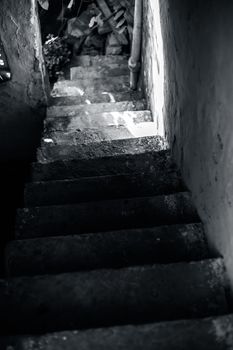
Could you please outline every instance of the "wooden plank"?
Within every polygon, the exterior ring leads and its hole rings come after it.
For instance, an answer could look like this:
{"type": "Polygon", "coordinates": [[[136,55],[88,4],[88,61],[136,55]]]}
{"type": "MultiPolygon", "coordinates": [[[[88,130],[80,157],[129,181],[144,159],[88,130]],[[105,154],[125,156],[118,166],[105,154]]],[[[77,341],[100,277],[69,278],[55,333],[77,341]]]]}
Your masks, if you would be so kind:
{"type": "MultiPolygon", "coordinates": [[[[124,45],[128,45],[128,40],[126,36],[122,33],[120,34],[116,27],[117,26],[117,22],[113,19],[115,18],[110,18],[109,21],[109,23],[112,29],[116,36],[116,37],[120,44],[124,45]]],[[[100,9],[106,18],[110,17],[112,14],[112,13],[108,5],[105,0],[97,0],[97,3],[100,9]]]]}

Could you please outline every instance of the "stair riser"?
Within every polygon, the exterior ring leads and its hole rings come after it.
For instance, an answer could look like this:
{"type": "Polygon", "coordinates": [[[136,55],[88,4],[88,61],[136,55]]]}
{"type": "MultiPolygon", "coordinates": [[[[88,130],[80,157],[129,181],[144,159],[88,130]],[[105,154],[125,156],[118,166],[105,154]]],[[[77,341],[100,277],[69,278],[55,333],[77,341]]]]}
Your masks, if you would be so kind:
{"type": "Polygon", "coordinates": [[[175,167],[171,159],[169,151],[162,151],[160,152],[155,152],[133,155],[125,155],[114,157],[107,157],[96,159],[74,159],[70,161],[61,161],[43,164],[41,163],[33,163],[31,173],[31,181],[47,181],[54,180],[73,179],[82,177],[86,177],[110,175],[129,174],[134,175],[142,172],[151,172],[154,177],[159,177],[163,173],[169,173],[174,171],[175,167]]]}
{"type": "Polygon", "coordinates": [[[47,120],[49,121],[53,120],[58,117],[78,117],[89,114],[97,114],[110,112],[114,111],[119,112],[131,111],[144,110],[146,109],[147,105],[145,100],[137,101],[130,101],[111,103],[83,104],[85,105],[59,106],[47,107],[47,120]]]}
{"type": "Polygon", "coordinates": [[[6,283],[1,281],[0,289],[1,297],[0,304],[1,308],[0,321],[1,328],[11,333],[27,333],[44,332],[68,329],[98,327],[143,322],[148,322],[201,317],[206,317],[213,314],[218,315],[227,311],[225,296],[221,275],[223,271],[221,263],[214,261],[201,263],[166,265],[157,265],[150,267],[140,267],[116,270],[102,270],[85,273],[78,273],[30,278],[23,278],[13,279],[6,283]]]}
{"type": "Polygon", "coordinates": [[[104,67],[106,68],[100,67],[91,67],[87,68],[79,67],[75,67],[71,68],[70,72],[70,76],[71,80],[88,79],[92,80],[95,79],[99,79],[109,77],[115,77],[122,76],[124,75],[129,76],[129,70],[128,65],[124,65],[122,64],[121,66],[117,65],[113,65],[110,67],[104,67]]]}
{"type": "Polygon", "coordinates": [[[132,154],[130,155],[141,154],[147,152],[159,151],[167,149],[167,145],[161,137],[155,137],[146,137],[137,139],[115,140],[114,142],[110,141],[107,141],[99,143],[93,143],[81,145],[57,145],[50,143],[42,144],[40,148],[37,153],[37,160],[42,163],[51,162],[62,160],[83,159],[99,158],[108,156],[113,157],[125,154],[132,154]]]}
{"type": "Polygon", "coordinates": [[[119,65],[119,66],[123,64],[126,65],[128,64],[128,57],[126,56],[121,55],[103,56],[96,56],[80,55],[82,56],[77,56],[71,61],[72,66],[90,67],[105,68],[110,68],[115,65],[119,65]]]}
{"type": "Polygon", "coordinates": [[[103,268],[117,268],[136,265],[142,265],[158,263],[171,263],[183,261],[192,261],[205,259],[210,257],[204,237],[203,229],[201,224],[191,224],[189,225],[174,225],[147,229],[110,232],[67,237],[60,237],[41,239],[35,239],[14,241],[8,245],[6,252],[6,264],[9,277],[10,276],[52,274],[57,273],[84,270],[91,270],[103,268]]]}
{"type": "Polygon", "coordinates": [[[147,122],[152,122],[152,117],[151,112],[143,110],[144,111],[111,112],[103,113],[97,114],[99,113],[90,114],[86,113],[77,117],[62,117],[51,120],[49,119],[45,120],[45,129],[47,133],[60,131],[65,132],[87,129],[95,129],[102,130],[107,127],[113,127],[117,128],[123,126],[128,127],[133,129],[137,124],[147,122]]]}
{"type": "Polygon", "coordinates": [[[18,210],[16,230],[16,237],[21,238],[74,234],[89,232],[105,231],[115,229],[128,229],[132,228],[168,224],[187,223],[198,222],[199,219],[195,209],[191,202],[190,197],[188,193],[175,194],[175,195],[115,200],[99,202],[82,203],[74,205],[44,207],[20,209],[18,210]]]}
{"type": "Polygon", "coordinates": [[[136,326],[127,326],[110,328],[94,329],[83,331],[69,331],[58,333],[47,334],[42,336],[2,337],[0,341],[0,345],[4,349],[8,349],[8,345],[17,350],[31,350],[33,345],[35,349],[52,350],[67,350],[76,349],[78,343],[78,350],[98,350],[102,349],[115,350],[153,350],[157,349],[162,350],[220,350],[233,348],[233,315],[196,320],[189,321],[189,320],[174,322],[152,324],[136,326]],[[221,336],[218,334],[221,329],[221,336]]]}
{"type": "Polygon", "coordinates": [[[63,106],[86,104],[103,103],[112,103],[126,101],[131,101],[140,100],[144,97],[142,92],[134,92],[130,91],[118,92],[100,91],[98,88],[96,91],[88,90],[90,91],[85,91],[83,95],[76,96],[56,97],[50,99],[50,105],[63,106]]]}
{"type": "Polygon", "coordinates": [[[156,195],[169,194],[182,191],[185,188],[177,173],[175,171],[166,175],[161,172],[160,177],[156,177],[151,174],[145,174],[130,176],[124,175],[104,177],[85,178],[78,180],[72,180],[31,183],[27,184],[25,190],[25,206],[28,207],[34,206],[53,205],[67,204],[105,199],[123,198],[130,197],[151,196],[156,195]]]}

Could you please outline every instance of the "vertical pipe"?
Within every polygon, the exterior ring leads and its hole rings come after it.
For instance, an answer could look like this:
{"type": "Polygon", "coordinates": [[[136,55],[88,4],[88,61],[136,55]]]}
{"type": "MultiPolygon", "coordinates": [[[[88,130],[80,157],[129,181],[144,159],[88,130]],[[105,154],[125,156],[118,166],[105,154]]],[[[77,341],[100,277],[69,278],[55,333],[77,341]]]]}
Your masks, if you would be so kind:
{"type": "Polygon", "coordinates": [[[138,78],[138,73],[140,69],[140,56],[141,52],[142,32],[142,1],[144,0],[135,0],[134,22],[133,35],[132,47],[131,52],[131,56],[129,60],[128,64],[130,71],[130,87],[132,90],[136,90],[137,86],[138,78]]]}

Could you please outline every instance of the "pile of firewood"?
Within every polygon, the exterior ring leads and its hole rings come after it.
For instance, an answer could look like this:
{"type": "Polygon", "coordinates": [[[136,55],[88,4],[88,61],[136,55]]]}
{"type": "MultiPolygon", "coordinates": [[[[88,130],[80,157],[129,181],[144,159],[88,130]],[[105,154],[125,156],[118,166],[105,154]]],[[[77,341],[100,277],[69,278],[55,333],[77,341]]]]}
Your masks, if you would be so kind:
{"type": "Polygon", "coordinates": [[[76,17],[69,19],[67,25],[66,34],[68,42],[73,45],[73,49],[74,55],[80,54],[99,55],[97,54],[115,55],[127,53],[130,49],[132,38],[134,15],[134,0],[97,0],[90,2],[86,9],[76,17]]]}

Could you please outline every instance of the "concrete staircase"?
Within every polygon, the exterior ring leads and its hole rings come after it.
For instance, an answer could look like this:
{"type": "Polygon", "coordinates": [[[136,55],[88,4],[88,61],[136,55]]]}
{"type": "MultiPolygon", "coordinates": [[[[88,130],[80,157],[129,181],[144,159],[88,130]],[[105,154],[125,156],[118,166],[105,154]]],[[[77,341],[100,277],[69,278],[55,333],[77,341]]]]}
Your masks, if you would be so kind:
{"type": "Polygon", "coordinates": [[[203,228],[191,198],[172,160],[165,141],[156,135],[150,111],[146,110],[146,104],[141,91],[129,91],[127,61],[125,57],[83,57],[77,58],[76,66],[71,69],[71,80],[58,82],[52,92],[51,105],[48,109],[44,132],[36,163],[32,164],[31,181],[25,185],[25,207],[18,209],[15,240],[6,246],[6,261],[7,279],[0,281],[0,324],[2,332],[0,339],[0,349],[13,350],[142,350],[214,350],[233,349],[233,317],[230,313],[227,295],[228,286],[222,258],[213,256],[207,245],[203,228]]]}

